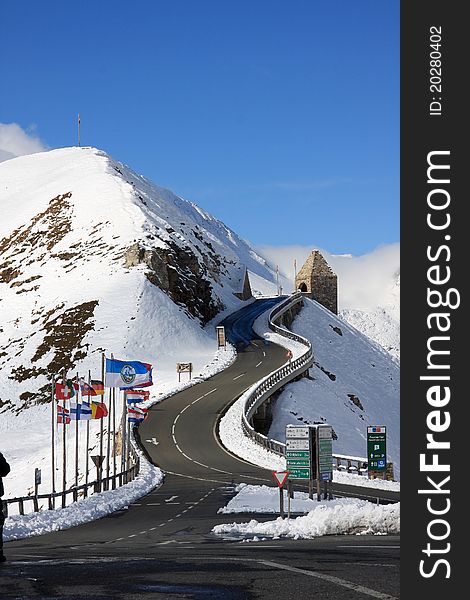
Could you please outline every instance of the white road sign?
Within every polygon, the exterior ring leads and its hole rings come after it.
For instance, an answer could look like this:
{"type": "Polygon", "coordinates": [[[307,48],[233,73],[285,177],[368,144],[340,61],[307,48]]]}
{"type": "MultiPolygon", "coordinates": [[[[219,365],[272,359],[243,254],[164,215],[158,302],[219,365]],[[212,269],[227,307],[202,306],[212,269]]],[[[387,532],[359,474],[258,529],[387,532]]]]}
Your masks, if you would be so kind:
{"type": "Polygon", "coordinates": [[[309,439],[307,438],[305,439],[287,439],[286,442],[286,449],[289,450],[309,450],[309,439]]]}
{"type": "Polygon", "coordinates": [[[290,426],[286,427],[286,437],[287,439],[292,438],[309,438],[309,427],[301,427],[290,426]]]}

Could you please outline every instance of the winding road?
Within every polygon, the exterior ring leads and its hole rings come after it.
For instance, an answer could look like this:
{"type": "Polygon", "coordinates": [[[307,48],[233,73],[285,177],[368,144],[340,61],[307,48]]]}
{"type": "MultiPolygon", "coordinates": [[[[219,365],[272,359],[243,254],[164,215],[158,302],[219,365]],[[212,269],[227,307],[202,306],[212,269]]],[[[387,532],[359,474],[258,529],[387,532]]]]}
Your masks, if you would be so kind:
{"type": "MultiPolygon", "coordinates": [[[[228,338],[239,350],[237,358],[229,368],[207,380],[185,390],[152,407],[149,417],[139,428],[140,440],[150,459],[166,472],[163,485],[126,509],[94,522],[60,532],[8,543],[4,549],[10,560],[0,567],[0,598],[185,598],[204,599],[292,598],[321,596],[326,599],[380,598],[384,600],[399,597],[399,536],[332,536],[303,541],[275,540],[253,543],[238,539],[220,538],[209,533],[215,524],[230,521],[247,521],[250,515],[219,515],[217,511],[234,495],[234,486],[240,482],[273,485],[272,473],[233,456],[222,447],[215,435],[216,424],[226,407],[253,383],[285,362],[285,349],[261,339],[252,332],[252,322],[280,299],[257,300],[224,321],[228,338]]],[[[381,502],[398,501],[399,494],[334,485],[334,495],[351,495],[373,499],[379,495],[381,502]]],[[[273,519],[273,515],[256,515],[257,520],[273,519]]]]}

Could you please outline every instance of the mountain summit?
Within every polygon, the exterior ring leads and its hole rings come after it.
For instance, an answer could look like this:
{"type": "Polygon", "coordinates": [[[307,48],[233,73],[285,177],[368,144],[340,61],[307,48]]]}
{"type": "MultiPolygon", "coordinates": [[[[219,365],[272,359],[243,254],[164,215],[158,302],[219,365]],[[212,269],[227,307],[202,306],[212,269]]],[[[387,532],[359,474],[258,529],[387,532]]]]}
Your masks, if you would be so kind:
{"type": "Polygon", "coordinates": [[[0,407],[21,407],[48,399],[50,378],[65,369],[73,373],[80,361],[81,368],[97,368],[102,350],[117,356],[155,361],[185,359],[183,350],[193,347],[201,351],[214,342],[201,328],[225,308],[235,309],[240,303],[235,294],[241,291],[245,269],[257,275],[256,279],[273,281],[275,277],[262,258],[225,225],[195,205],[152,183],[101,151],[93,148],[66,148],[12,159],[0,164],[0,204],[2,211],[0,230],[0,308],[3,316],[0,331],[0,354],[4,375],[0,384],[0,407]]]}

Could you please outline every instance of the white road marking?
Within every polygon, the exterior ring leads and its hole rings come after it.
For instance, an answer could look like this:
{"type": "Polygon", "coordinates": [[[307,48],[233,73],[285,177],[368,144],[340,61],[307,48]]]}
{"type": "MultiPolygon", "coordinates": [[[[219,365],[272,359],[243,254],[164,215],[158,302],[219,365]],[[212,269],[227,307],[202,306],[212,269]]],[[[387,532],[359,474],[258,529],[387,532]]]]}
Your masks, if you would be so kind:
{"type": "Polygon", "coordinates": [[[336,547],[341,548],[382,548],[386,549],[390,548],[395,549],[399,549],[401,545],[339,545],[336,547]]]}
{"type": "Polygon", "coordinates": [[[255,365],[255,369],[256,368],[261,365],[263,361],[260,361],[259,363],[255,365]]]}
{"type": "Polygon", "coordinates": [[[323,573],[298,568],[266,560],[258,560],[259,563],[276,568],[313,577],[333,583],[345,588],[382,600],[397,600],[396,597],[371,589],[361,585],[350,582],[341,578],[323,573]]]}
{"type": "Polygon", "coordinates": [[[266,355],[265,351],[263,349],[263,355],[265,358],[266,355]]]}
{"type": "Polygon", "coordinates": [[[153,443],[154,445],[158,445],[159,443],[154,436],[153,438],[145,440],[148,441],[146,442],[153,443]]]}
{"type": "Polygon", "coordinates": [[[160,503],[149,503],[146,505],[151,506],[159,506],[162,504],[160,503]]]}
{"type": "Polygon", "coordinates": [[[205,397],[211,394],[216,391],[217,391],[217,388],[214,388],[214,389],[210,391],[203,395],[205,396],[202,397],[205,397]]]}
{"type": "Polygon", "coordinates": [[[176,495],[171,496],[168,500],[167,498],[165,501],[166,502],[171,502],[177,498],[179,497],[176,495]]]}
{"type": "Polygon", "coordinates": [[[244,373],[241,374],[233,378],[233,380],[236,380],[240,378],[246,374],[244,373]]]}
{"type": "Polygon", "coordinates": [[[203,396],[200,397],[194,400],[191,404],[194,404],[203,398],[205,397],[203,396]]]}

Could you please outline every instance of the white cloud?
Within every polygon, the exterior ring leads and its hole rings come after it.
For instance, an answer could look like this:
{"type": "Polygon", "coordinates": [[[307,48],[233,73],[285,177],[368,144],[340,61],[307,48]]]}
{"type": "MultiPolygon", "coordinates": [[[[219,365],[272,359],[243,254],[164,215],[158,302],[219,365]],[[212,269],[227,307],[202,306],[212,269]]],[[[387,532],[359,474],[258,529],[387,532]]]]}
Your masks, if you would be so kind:
{"type": "MultiPolygon", "coordinates": [[[[400,243],[395,243],[381,246],[369,253],[360,256],[346,255],[334,255],[325,250],[319,248],[324,257],[338,277],[338,283],[339,309],[345,309],[350,308],[366,310],[385,305],[389,302],[390,287],[394,278],[399,271],[400,265],[400,243]]],[[[306,246],[294,245],[285,247],[261,246],[255,249],[273,266],[279,265],[280,272],[285,278],[283,283],[285,292],[292,292],[294,276],[294,258],[297,262],[298,272],[309,254],[316,246],[306,246]]]]}
{"type": "Polygon", "coordinates": [[[0,122],[0,162],[19,156],[41,152],[48,149],[43,142],[31,132],[26,131],[19,125],[15,123],[6,124],[0,122]]]}

